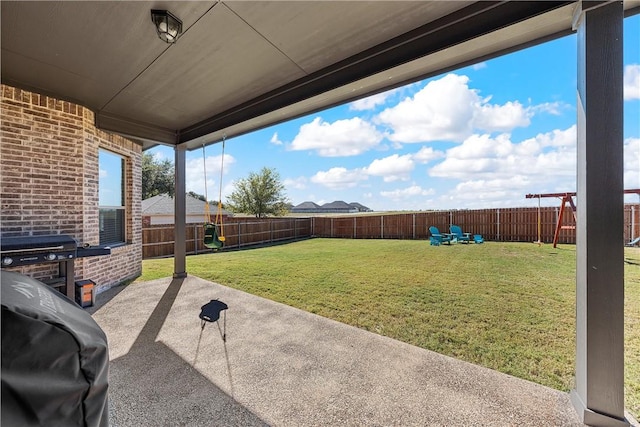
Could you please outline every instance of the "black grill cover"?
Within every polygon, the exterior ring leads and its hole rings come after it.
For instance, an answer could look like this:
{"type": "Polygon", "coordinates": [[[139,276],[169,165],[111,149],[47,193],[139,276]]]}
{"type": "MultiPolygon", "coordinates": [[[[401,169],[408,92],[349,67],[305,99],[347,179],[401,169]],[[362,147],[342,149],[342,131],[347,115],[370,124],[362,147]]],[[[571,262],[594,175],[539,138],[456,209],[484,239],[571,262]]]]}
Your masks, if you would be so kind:
{"type": "Polygon", "coordinates": [[[108,405],[107,400],[108,378],[108,346],[105,334],[89,314],[56,290],[36,280],[14,272],[1,271],[0,275],[1,283],[1,412],[1,422],[3,426],[108,426],[108,405]]]}

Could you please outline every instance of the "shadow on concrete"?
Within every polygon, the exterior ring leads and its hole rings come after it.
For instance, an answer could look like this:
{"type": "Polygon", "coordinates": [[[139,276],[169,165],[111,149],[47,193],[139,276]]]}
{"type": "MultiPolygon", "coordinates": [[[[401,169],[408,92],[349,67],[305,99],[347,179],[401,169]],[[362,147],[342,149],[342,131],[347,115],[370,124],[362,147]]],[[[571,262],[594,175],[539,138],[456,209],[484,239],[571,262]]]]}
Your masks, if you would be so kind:
{"type": "Polygon", "coordinates": [[[356,425],[448,426],[452,425],[533,426],[581,426],[567,394],[403,343],[189,275],[185,280],[160,279],[128,286],[97,311],[95,318],[108,335],[111,357],[110,394],[113,426],[248,426],[272,424],[281,426],[356,425]],[[205,321],[203,329],[199,312],[214,322],[205,321]]]}
{"type": "Polygon", "coordinates": [[[89,314],[93,315],[125,289],[127,288],[127,284],[119,284],[121,285],[114,286],[110,288],[105,290],[97,295],[93,306],[86,307],[85,309],[89,314]]]}
{"type": "MultiPolygon", "coordinates": [[[[185,279],[173,279],[156,306],[127,354],[111,361],[109,391],[112,426],[138,426],[147,425],[170,426],[266,426],[265,422],[211,382],[170,348],[156,339],[162,328],[185,279]]],[[[228,364],[230,379],[232,373],[228,364]]]]}
{"type": "Polygon", "coordinates": [[[231,396],[235,398],[234,384],[230,360],[226,340],[226,310],[229,308],[227,304],[219,300],[212,300],[201,307],[201,312],[199,316],[201,320],[201,328],[194,359],[193,366],[197,364],[203,334],[205,330],[205,326],[209,323],[215,323],[223,345],[228,381],[230,388],[231,396]],[[221,314],[224,310],[222,327],[219,321],[221,314]]]}

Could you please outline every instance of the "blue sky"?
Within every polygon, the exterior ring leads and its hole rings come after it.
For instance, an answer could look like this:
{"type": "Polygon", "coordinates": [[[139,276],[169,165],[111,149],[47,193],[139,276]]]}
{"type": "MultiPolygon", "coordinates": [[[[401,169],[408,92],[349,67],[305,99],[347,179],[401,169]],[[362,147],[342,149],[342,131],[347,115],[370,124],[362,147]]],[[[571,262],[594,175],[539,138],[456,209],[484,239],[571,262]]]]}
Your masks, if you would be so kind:
{"type": "MultiPolygon", "coordinates": [[[[576,149],[576,36],[572,35],[505,56],[464,68],[394,90],[231,139],[226,140],[222,199],[232,192],[234,182],[266,166],[277,170],[285,186],[288,199],[294,206],[308,200],[321,204],[338,200],[361,203],[377,211],[479,208],[537,206],[537,201],[524,198],[527,193],[575,191],[576,149]]],[[[624,19],[624,83],[625,189],[640,187],[640,15],[624,19]]],[[[208,198],[217,201],[220,181],[221,143],[206,147],[208,198]]],[[[187,153],[186,190],[204,194],[203,152],[197,149],[187,153]]],[[[148,150],[158,158],[173,160],[173,148],[161,146],[148,150]]],[[[543,205],[557,205],[557,199],[543,199],[543,205]]],[[[638,195],[626,196],[627,202],[638,202],[638,195]]]]}

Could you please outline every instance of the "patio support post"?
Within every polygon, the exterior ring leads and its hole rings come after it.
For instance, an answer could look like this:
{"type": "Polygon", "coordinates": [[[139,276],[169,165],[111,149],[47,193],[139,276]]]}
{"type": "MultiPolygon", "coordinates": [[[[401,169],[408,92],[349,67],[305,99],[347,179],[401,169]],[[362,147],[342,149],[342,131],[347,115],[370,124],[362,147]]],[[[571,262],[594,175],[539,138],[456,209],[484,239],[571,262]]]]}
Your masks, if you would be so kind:
{"type": "Polygon", "coordinates": [[[179,145],[174,148],[175,158],[175,191],[174,200],[175,204],[174,233],[174,269],[173,278],[183,278],[187,276],[186,269],[186,154],[186,150],[184,146],[179,145]]]}
{"type": "Polygon", "coordinates": [[[623,13],[622,2],[579,1],[574,17],[574,25],[577,30],[577,115],[577,229],[576,314],[576,365],[575,388],[571,393],[571,400],[582,422],[592,426],[629,426],[624,416],[624,345],[623,206],[623,134],[622,37],[623,13]]]}

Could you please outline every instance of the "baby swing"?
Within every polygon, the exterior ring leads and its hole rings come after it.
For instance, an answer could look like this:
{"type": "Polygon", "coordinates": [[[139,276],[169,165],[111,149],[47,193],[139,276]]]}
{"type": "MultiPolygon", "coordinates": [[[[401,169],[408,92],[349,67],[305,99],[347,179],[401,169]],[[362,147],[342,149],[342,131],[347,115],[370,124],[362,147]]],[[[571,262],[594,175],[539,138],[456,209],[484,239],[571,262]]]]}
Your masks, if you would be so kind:
{"type": "Polygon", "coordinates": [[[221,197],[222,187],[222,181],[224,160],[225,138],[223,136],[222,145],[222,151],[219,195],[216,215],[213,224],[211,221],[210,208],[208,200],[207,187],[206,162],[205,147],[203,143],[204,180],[205,178],[205,197],[206,201],[205,206],[205,222],[203,227],[204,235],[203,242],[204,246],[215,251],[223,248],[225,240],[224,234],[221,197]]]}

